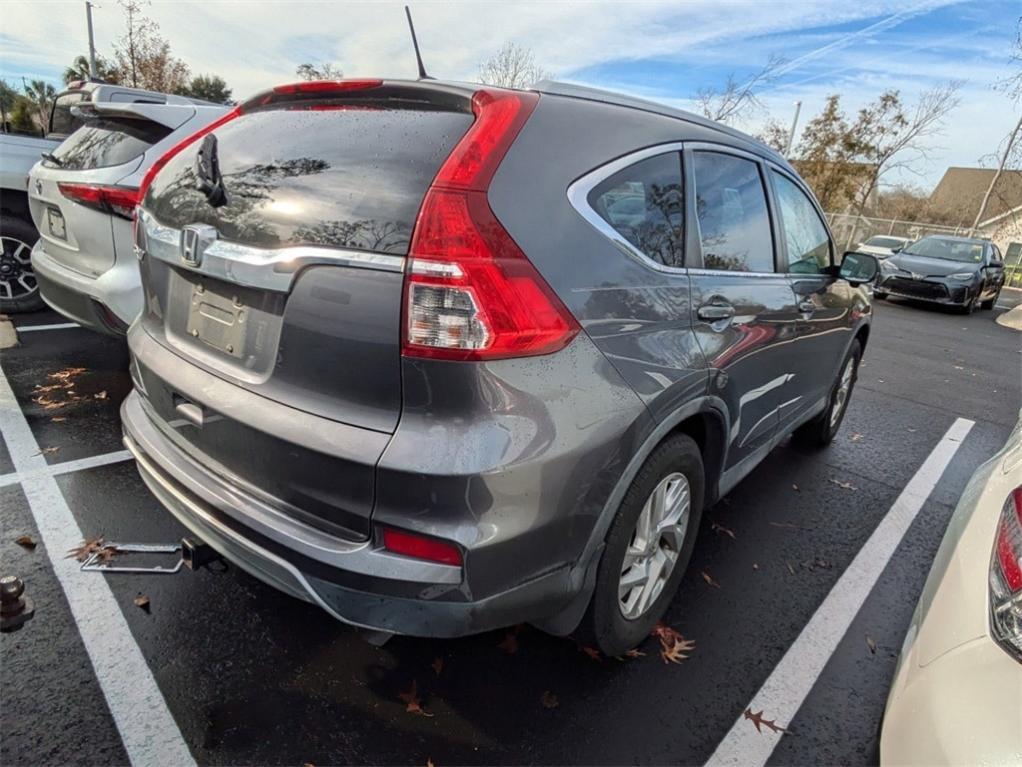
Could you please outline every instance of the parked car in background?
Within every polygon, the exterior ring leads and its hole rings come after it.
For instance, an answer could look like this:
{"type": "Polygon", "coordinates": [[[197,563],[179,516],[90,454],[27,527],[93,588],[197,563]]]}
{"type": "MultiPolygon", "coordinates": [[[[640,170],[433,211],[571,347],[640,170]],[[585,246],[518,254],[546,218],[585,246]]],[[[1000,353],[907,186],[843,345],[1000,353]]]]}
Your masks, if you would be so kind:
{"type": "Polygon", "coordinates": [[[894,254],[913,242],[912,238],[908,238],[886,235],[877,235],[870,238],[864,242],[858,244],[855,248],[856,252],[867,253],[875,256],[879,259],[884,259],[894,254]]]}
{"type": "Polygon", "coordinates": [[[0,313],[6,314],[39,309],[43,306],[35,276],[30,263],[31,249],[39,237],[30,213],[27,192],[29,172],[43,154],[54,150],[61,142],[33,136],[0,132],[0,247],[0,313]]]}
{"type": "Polygon", "coordinates": [[[30,172],[29,207],[40,236],[32,251],[31,262],[43,301],[62,314],[90,329],[123,335],[128,325],[139,313],[142,303],[137,261],[132,251],[131,227],[141,179],[154,162],[175,143],[226,113],[228,108],[188,98],[90,82],[79,89],[59,95],[51,126],[56,133],[68,128],[74,131],[30,172]]]}
{"type": "Polygon", "coordinates": [[[291,84],[259,95],[169,157],[143,190],[136,233],[146,304],[129,333],[134,389],[122,406],[125,442],[152,492],[182,523],[245,570],[351,624],[390,633],[455,637],[528,620],[557,635],[574,631],[611,656],[641,642],[664,613],[689,562],[703,508],[725,494],[792,431],[806,444],[826,446],[840,427],[869,335],[869,292],[878,264],[870,255],[837,253],[818,203],[785,158],[745,135],[688,113],[608,93],[550,82],[522,92],[437,81],[350,80],[291,84]]]}
{"type": "Polygon", "coordinates": [[[993,309],[1005,280],[1004,262],[998,247],[988,240],[940,235],[932,235],[920,239],[882,262],[874,294],[878,298],[894,297],[915,299],[958,307],[966,313],[972,313],[976,308],[993,309]]]}
{"type": "Polygon", "coordinates": [[[905,638],[885,712],[881,737],[881,765],[1022,765],[1022,419],[1002,450],[977,470],[962,495],[939,548],[905,638]]]}

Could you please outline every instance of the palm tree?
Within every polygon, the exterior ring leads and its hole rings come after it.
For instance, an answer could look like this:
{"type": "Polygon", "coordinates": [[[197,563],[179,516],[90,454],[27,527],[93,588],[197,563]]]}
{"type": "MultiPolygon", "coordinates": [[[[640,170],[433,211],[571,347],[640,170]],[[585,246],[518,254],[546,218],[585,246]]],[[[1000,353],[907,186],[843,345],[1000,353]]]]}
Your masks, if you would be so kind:
{"type": "MultiPolygon", "coordinates": [[[[90,80],[90,71],[88,57],[84,55],[78,55],[71,64],[63,73],[63,80],[65,84],[78,80],[90,80]]],[[[119,68],[98,53],[95,58],[97,79],[110,84],[119,84],[121,79],[119,68]]]]}
{"type": "Polygon", "coordinates": [[[38,111],[42,127],[44,132],[48,129],[51,111],[56,94],[54,87],[42,80],[33,80],[24,86],[24,90],[26,97],[30,99],[38,111]]]}

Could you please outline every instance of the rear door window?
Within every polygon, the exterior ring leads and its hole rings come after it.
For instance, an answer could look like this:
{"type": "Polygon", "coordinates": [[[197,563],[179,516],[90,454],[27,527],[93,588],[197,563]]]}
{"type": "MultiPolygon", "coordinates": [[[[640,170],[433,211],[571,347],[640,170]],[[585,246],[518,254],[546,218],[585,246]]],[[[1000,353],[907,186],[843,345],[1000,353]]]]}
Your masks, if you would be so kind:
{"type": "Polygon", "coordinates": [[[704,265],[706,269],[751,272],[774,272],[774,257],[772,235],[763,180],[757,163],[738,156],[713,151],[697,151],[693,153],[697,220],[699,225],[704,265]]]}
{"type": "Polygon", "coordinates": [[[666,266],[683,267],[683,220],[684,198],[682,183],[680,152],[671,152],[640,161],[610,176],[591,190],[588,197],[589,206],[629,243],[653,261],[666,266]]]}
{"type": "Polygon", "coordinates": [[[398,254],[406,253],[417,214],[425,193],[444,160],[474,120],[470,113],[417,108],[398,109],[361,107],[300,110],[277,109],[251,112],[216,129],[219,163],[228,203],[214,209],[197,189],[194,167],[198,145],[190,146],[172,159],[154,181],[145,201],[146,209],[163,224],[177,228],[198,223],[212,225],[225,240],[267,248],[302,245],[320,245],[398,254]]]}
{"type": "Polygon", "coordinates": [[[786,246],[788,272],[802,274],[817,274],[830,265],[831,252],[829,235],[826,228],[812,203],[803,191],[792,181],[782,174],[772,171],[786,246]]]}
{"type": "Polygon", "coordinates": [[[108,118],[98,118],[89,120],[64,141],[52,154],[56,161],[44,160],[45,166],[71,170],[87,170],[121,165],[138,157],[172,132],[169,127],[144,119],[108,118]]]}

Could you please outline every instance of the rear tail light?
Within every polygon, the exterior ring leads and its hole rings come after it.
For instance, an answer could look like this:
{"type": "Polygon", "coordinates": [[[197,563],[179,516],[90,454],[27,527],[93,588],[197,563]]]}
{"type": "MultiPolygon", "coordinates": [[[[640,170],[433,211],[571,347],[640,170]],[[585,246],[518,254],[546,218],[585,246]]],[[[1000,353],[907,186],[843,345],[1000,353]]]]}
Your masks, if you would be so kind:
{"type": "Polygon", "coordinates": [[[448,565],[461,566],[463,561],[460,548],[453,543],[435,538],[384,527],[382,537],[384,549],[393,553],[401,555],[448,565]]]}
{"type": "Polygon", "coordinates": [[[1008,652],[1022,661],[1022,485],[1011,493],[1003,506],[998,524],[989,577],[991,624],[993,636],[1008,652]]]}
{"type": "Polygon", "coordinates": [[[579,330],[578,324],[493,214],[485,193],[501,160],[536,105],[538,94],[484,89],[475,93],[472,104],[476,119],[439,171],[423,201],[410,246],[410,265],[407,273],[402,352],[405,356],[428,357],[455,360],[481,360],[545,354],[565,347],[579,330]]]}
{"type": "Polygon", "coordinates": [[[148,170],[143,178],[138,191],[138,200],[140,204],[143,200],[153,179],[162,168],[174,157],[191,144],[228,122],[242,115],[241,106],[233,109],[214,121],[185,138],[170,148],[167,152],[160,156],[148,170]]]}
{"type": "Polygon", "coordinates": [[[115,186],[59,182],[58,188],[62,195],[68,199],[84,206],[121,217],[129,220],[133,218],[134,210],[140,199],[139,189],[132,187],[115,186]]]}

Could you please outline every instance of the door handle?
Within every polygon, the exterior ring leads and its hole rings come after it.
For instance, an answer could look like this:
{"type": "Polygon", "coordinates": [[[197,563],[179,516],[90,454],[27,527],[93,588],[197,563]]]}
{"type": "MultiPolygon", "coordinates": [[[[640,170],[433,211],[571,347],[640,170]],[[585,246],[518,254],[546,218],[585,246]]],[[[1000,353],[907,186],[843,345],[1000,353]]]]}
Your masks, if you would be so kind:
{"type": "Polygon", "coordinates": [[[700,306],[697,311],[697,317],[702,320],[712,323],[732,319],[735,314],[734,307],[728,304],[713,303],[700,306]]]}
{"type": "Polygon", "coordinates": [[[799,311],[805,314],[810,315],[815,312],[816,304],[812,300],[806,299],[799,300],[798,307],[799,311]]]}

